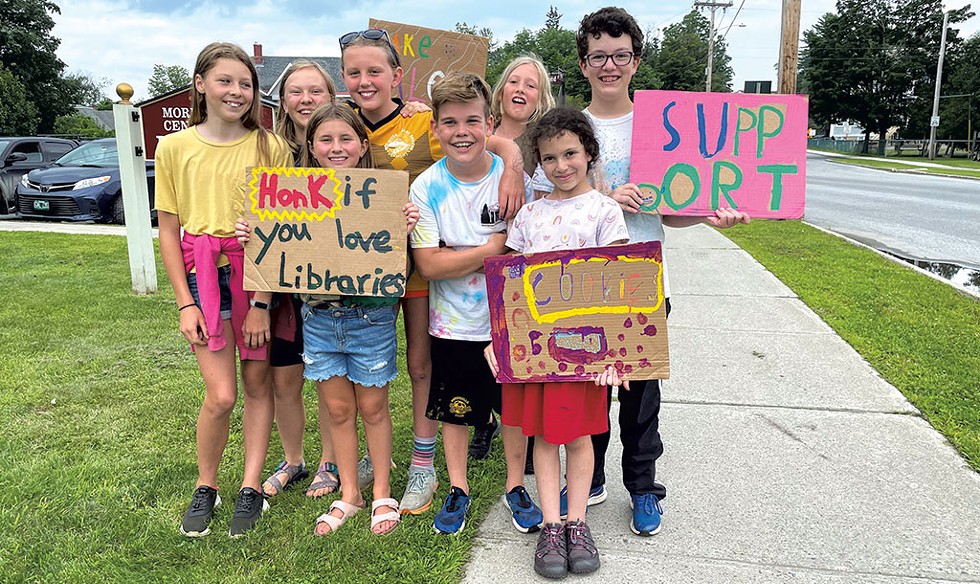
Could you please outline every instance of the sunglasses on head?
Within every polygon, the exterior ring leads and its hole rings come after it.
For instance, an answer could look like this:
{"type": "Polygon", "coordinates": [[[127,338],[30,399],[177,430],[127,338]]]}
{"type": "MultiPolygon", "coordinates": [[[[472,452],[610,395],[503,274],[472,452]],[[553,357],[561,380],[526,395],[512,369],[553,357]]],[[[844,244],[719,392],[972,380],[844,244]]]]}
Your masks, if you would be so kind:
{"type": "Polygon", "coordinates": [[[368,29],[361,31],[353,31],[345,34],[340,37],[339,42],[341,49],[345,49],[358,38],[364,38],[368,40],[384,40],[393,56],[397,66],[400,66],[400,60],[397,52],[390,39],[386,30],[382,29],[368,29]]]}

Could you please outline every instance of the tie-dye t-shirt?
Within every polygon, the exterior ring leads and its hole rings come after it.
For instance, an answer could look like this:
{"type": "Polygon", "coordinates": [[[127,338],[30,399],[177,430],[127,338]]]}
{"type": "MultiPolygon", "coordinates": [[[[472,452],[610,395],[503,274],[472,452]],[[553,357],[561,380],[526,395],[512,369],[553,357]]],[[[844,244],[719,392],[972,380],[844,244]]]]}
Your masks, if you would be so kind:
{"type": "Polygon", "coordinates": [[[507,247],[522,253],[533,253],[556,250],[601,247],[615,242],[629,240],[622,210],[612,198],[593,190],[566,200],[538,199],[521,208],[508,232],[507,247]]]}
{"type": "MultiPolygon", "coordinates": [[[[621,117],[607,119],[594,117],[586,108],[583,112],[593,125],[600,148],[600,155],[597,162],[598,170],[595,188],[607,193],[622,185],[630,182],[630,161],[632,141],[632,131],[633,111],[621,117]]],[[[624,213],[631,243],[658,241],[663,245],[665,238],[661,215],[642,213],[624,213]]],[[[666,264],[666,253],[664,250],[664,297],[670,297],[666,264]]]]}
{"type": "MultiPolygon", "coordinates": [[[[450,173],[443,158],[421,174],[412,184],[410,191],[411,199],[419,208],[420,218],[411,236],[412,248],[429,248],[445,246],[456,251],[486,244],[491,234],[504,231],[507,225],[499,218],[498,189],[504,169],[503,160],[491,153],[492,160],[490,172],[477,182],[462,182],[450,173]]],[[[480,272],[453,279],[430,281],[429,298],[429,333],[435,337],[458,340],[490,341],[489,307],[484,273],[480,272]]]]}

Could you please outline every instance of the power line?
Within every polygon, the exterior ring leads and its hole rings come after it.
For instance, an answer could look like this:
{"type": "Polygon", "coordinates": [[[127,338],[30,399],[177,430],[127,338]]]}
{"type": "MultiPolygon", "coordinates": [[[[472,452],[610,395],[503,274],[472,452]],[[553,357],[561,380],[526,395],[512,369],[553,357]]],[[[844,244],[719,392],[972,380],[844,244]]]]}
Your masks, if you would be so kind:
{"type": "Polygon", "coordinates": [[[742,0],[740,5],[728,26],[725,32],[722,36],[723,39],[727,37],[727,35],[733,25],[737,19],[745,3],[745,0],[742,0]]]}

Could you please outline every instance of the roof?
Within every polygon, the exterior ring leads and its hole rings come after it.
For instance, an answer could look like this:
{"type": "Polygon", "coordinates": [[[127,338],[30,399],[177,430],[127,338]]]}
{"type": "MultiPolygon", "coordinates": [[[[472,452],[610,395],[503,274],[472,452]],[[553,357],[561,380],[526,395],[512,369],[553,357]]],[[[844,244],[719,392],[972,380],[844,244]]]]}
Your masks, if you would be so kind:
{"type": "Polygon", "coordinates": [[[256,65],[259,77],[259,84],[263,95],[278,103],[278,90],[282,80],[282,75],[290,63],[298,59],[310,60],[318,63],[323,66],[334,82],[339,96],[347,97],[347,92],[342,80],[340,58],[336,57],[283,56],[263,56],[261,64],[256,65]]]}
{"type": "Polygon", "coordinates": [[[112,110],[97,110],[94,108],[86,106],[75,106],[76,112],[91,118],[95,121],[98,126],[104,130],[115,130],[114,114],[112,110]]]}

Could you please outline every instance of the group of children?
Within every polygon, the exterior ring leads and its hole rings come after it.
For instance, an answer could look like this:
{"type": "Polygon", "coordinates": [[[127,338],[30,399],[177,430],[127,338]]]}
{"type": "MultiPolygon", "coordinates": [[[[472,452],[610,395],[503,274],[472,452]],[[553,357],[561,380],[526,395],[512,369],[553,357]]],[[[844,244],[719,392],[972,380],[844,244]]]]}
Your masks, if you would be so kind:
{"type": "MultiPolygon", "coordinates": [[[[192,111],[188,129],[163,139],[157,153],[157,196],[161,253],[177,299],[181,331],[194,350],[207,389],[197,424],[198,481],[179,531],[189,537],[207,535],[218,504],[217,471],[237,394],[235,350],[239,351],[245,404],[243,418],[245,473],[228,534],[239,537],[254,527],[273,496],[309,475],[303,457],[302,375],[317,385],[322,458],[307,495],[341,494],[315,522],[316,534],[333,533],[366,504],[361,491],[373,482],[371,531],[379,536],[393,531],[404,514],[421,514],[430,508],[438,483],[432,455],[440,422],[450,490],[432,522],[437,533],[452,534],[464,529],[471,495],[467,480],[468,427],[496,428],[493,412],[500,413],[507,471],[505,503],[519,531],[540,533],[533,561],[535,572],[551,578],[597,570],[601,561],[586,520],[586,508],[605,499],[604,457],[612,386],[625,385],[619,395],[625,484],[631,495],[633,532],[647,536],[659,531],[665,488],[655,480],[655,462],[663,450],[658,431],[660,384],[625,380],[611,367],[590,383],[497,384],[482,260],[490,256],[663,240],[662,223],[680,225],[703,221],[638,213],[642,196],[628,178],[632,109],[628,89],[641,55],[643,33],[631,15],[619,8],[604,8],[583,18],[577,36],[580,67],[593,91],[587,110],[554,109],[543,65],[529,57],[507,68],[494,93],[479,76],[450,72],[431,88],[432,108],[403,104],[393,96],[402,76],[398,53],[383,30],[356,31],[340,37],[343,77],[354,105],[335,103],[332,80],[313,62],[294,63],[281,85],[279,135],[268,135],[259,124],[258,76],[246,53],[232,44],[214,43],[203,50],[195,66],[192,111]],[[304,295],[298,299],[242,289],[243,247],[250,230],[240,217],[245,167],[256,166],[388,167],[410,173],[410,202],[403,207],[414,262],[406,296],[399,302],[371,297],[304,295]],[[400,502],[390,496],[392,433],[387,387],[397,374],[395,332],[399,303],[404,311],[408,364],[412,385],[414,442],[406,489],[400,502]],[[275,417],[286,456],[264,483],[259,483],[275,417]],[[532,456],[541,508],[532,501],[524,486],[526,436],[538,437],[532,456]],[[363,421],[369,454],[359,459],[356,419],[363,421]],[[559,445],[566,447],[566,487],[561,487],[559,445]]],[[[724,208],[706,221],[721,228],[749,220],[741,212],[724,208]]]]}

